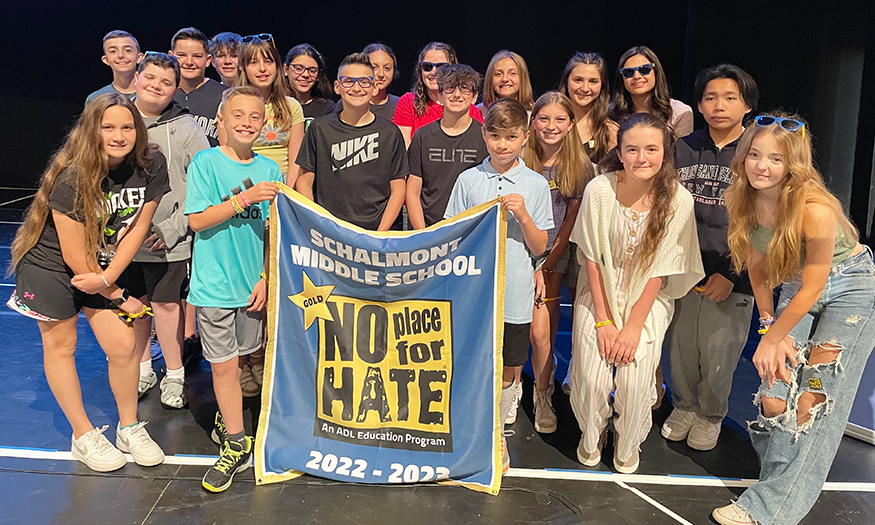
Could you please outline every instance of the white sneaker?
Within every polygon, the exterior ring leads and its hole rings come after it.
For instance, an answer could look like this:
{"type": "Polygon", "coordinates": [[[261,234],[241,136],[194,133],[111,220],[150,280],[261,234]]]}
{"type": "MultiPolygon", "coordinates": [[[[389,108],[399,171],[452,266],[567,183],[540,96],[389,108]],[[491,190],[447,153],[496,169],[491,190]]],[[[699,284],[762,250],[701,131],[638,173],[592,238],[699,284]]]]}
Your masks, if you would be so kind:
{"type": "Polygon", "coordinates": [[[186,400],[184,392],[184,380],[174,378],[166,377],[161,381],[160,388],[161,394],[160,401],[163,406],[174,409],[182,409],[186,404],[186,400]]]}
{"type": "Polygon", "coordinates": [[[715,509],[712,513],[712,517],[721,525],[758,525],[758,522],[755,520],[745,511],[734,502],[727,506],[715,509]]]}
{"type": "Polygon", "coordinates": [[[581,437],[577,450],[577,457],[580,463],[581,463],[585,466],[593,467],[598,465],[601,461],[601,452],[606,442],[607,434],[607,429],[601,434],[596,451],[590,454],[585,451],[583,437],[581,437]]]}
{"type": "Polygon", "coordinates": [[[640,460],[640,446],[634,447],[632,454],[626,461],[620,461],[618,457],[619,446],[618,448],[619,436],[615,431],[614,436],[614,455],[613,460],[615,469],[619,472],[625,474],[632,474],[636,472],[639,466],[640,460]]]}
{"type": "Polygon", "coordinates": [[[82,462],[91,469],[98,472],[108,472],[120,469],[126,464],[126,459],[120,451],[110,443],[103,433],[109,428],[105,425],[99,429],[95,428],[78,438],[73,437],[71,441],[71,452],[74,458],[82,462]]]}
{"type": "Polygon", "coordinates": [[[666,439],[673,441],[681,441],[687,438],[691,428],[695,422],[700,418],[693,412],[682,410],[678,408],[674,408],[671,414],[664,423],[661,429],[661,435],[666,439]]]}
{"type": "Polygon", "coordinates": [[[154,370],[150,370],[147,376],[140,376],[139,380],[138,391],[138,399],[140,399],[146,394],[148,390],[154,387],[158,382],[157,375],[154,370]]]}
{"type": "Polygon", "coordinates": [[[534,417],[534,427],[537,432],[549,434],[555,432],[557,428],[557,418],[554,410],[552,406],[552,401],[549,388],[546,392],[539,391],[536,387],[533,391],[534,417]]]}
{"type": "Polygon", "coordinates": [[[508,413],[505,419],[505,424],[510,425],[515,423],[519,406],[519,402],[521,399],[523,391],[521,382],[514,385],[514,398],[508,413]]]}
{"type": "Polygon", "coordinates": [[[141,466],[154,466],[164,462],[165,456],[161,448],[154,442],[145,429],[146,422],[139,422],[131,427],[117,428],[117,434],[116,445],[120,451],[130,453],[137,464],[141,466]]]}
{"type": "Polygon", "coordinates": [[[697,417],[697,419],[691,428],[687,437],[687,444],[695,450],[706,451],[712,450],[716,446],[721,430],[721,423],[711,423],[710,421],[697,417]]]}
{"type": "Polygon", "coordinates": [[[242,367],[240,380],[242,395],[245,397],[256,397],[260,395],[261,389],[260,385],[256,381],[251,370],[250,366],[247,364],[242,367]]]}

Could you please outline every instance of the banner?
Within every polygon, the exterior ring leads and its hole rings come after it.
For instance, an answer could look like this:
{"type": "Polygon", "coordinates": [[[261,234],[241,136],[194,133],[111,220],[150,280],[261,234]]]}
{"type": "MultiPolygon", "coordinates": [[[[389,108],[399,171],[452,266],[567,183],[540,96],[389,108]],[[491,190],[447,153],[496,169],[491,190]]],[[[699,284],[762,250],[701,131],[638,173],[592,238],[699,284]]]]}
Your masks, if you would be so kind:
{"type": "Polygon", "coordinates": [[[418,232],[370,232],[337,219],[284,185],[270,210],[268,336],[261,412],[255,452],[257,484],[288,480],[306,473],[335,480],[368,483],[448,482],[497,495],[501,477],[501,431],[498,414],[501,387],[506,216],[497,200],[472,209],[452,219],[418,232]]]}

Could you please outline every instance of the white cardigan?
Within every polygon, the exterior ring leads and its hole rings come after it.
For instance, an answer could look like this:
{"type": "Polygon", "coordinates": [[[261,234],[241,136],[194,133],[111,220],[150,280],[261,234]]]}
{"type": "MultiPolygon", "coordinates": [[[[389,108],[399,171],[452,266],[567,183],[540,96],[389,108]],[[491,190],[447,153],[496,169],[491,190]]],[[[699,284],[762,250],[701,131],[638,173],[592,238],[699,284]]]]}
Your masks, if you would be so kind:
{"type": "Polygon", "coordinates": [[[672,203],[674,212],[669,222],[667,231],[658,248],[652,264],[643,274],[637,270],[627,294],[626,310],[620,311],[617,302],[617,276],[612,262],[613,258],[610,240],[610,228],[614,221],[615,214],[620,212],[616,194],[617,172],[597,176],[587,185],[578,217],[570,238],[579,248],[579,263],[585,267],[583,256],[599,265],[607,299],[617,328],[622,328],[632,308],[640,298],[649,279],[663,276],[663,283],[656,299],[667,302],[682,297],[704,277],[694,213],[694,202],[690,193],[678,184],[672,203]]]}

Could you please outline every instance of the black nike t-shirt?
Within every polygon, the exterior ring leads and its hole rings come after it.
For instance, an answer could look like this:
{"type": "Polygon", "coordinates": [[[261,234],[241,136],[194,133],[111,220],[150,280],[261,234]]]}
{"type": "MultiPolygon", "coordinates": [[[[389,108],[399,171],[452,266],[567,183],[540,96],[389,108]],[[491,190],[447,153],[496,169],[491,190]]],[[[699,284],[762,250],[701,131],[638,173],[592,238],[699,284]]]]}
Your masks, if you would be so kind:
{"type": "MultiPolygon", "coordinates": [[[[158,199],[170,190],[166,159],[160,152],[153,152],[151,165],[145,168],[125,163],[115,170],[111,170],[101,183],[101,188],[109,204],[110,215],[104,230],[104,238],[108,252],[98,254],[98,262],[104,267],[108,265],[114,255],[116,248],[145,203],[158,199]]],[[[24,256],[23,260],[48,270],[66,272],[66,266],[64,262],[57,231],[50,213],[41,236],[36,245],[24,256]]],[[[56,179],[49,197],[49,209],[64,213],[77,222],[84,222],[83,214],[76,203],[77,173],[69,168],[61,172],[56,179]]]]}
{"type": "Polygon", "coordinates": [[[433,122],[417,130],[412,139],[408,152],[408,159],[411,175],[422,178],[421,201],[426,226],[430,226],[442,220],[453,188],[460,173],[473,166],[480,165],[488,155],[482,133],[482,125],[473,118],[471,124],[465,132],[455,136],[448,135],[441,126],[440,121],[433,122]]]}
{"type": "Polygon", "coordinates": [[[391,193],[389,181],[405,178],[408,173],[408,164],[404,141],[400,131],[394,124],[376,115],[372,123],[359,127],[352,126],[341,121],[338,113],[314,119],[306,132],[296,162],[305,171],[314,173],[315,201],[337,217],[368,230],[377,230],[391,193]]]}

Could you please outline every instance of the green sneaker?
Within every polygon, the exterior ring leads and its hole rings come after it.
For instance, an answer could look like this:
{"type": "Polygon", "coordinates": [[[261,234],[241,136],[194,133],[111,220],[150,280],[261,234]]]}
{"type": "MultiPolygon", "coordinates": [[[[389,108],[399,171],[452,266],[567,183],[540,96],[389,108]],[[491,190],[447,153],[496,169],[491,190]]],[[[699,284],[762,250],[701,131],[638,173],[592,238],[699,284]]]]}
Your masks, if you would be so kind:
{"type": "Polygon", "coordinates": [[[211,438],[214,443],[220,446],[220,450],[228,439],[228,433],[221,414],[218,410],[216,413],[214,427],[211,433],[211,438]]]}
{"type": "Polygon", "coordinates": [[[243,442],[239,442],[230,440],[225,442],[221,457],[206,473],[202,481],[202,485],[207,491],[216,493],[224,491],[231,485],[234,475],[249,468],[251,464],[253,441],[252,437],[246,436],[243,442]]]}

